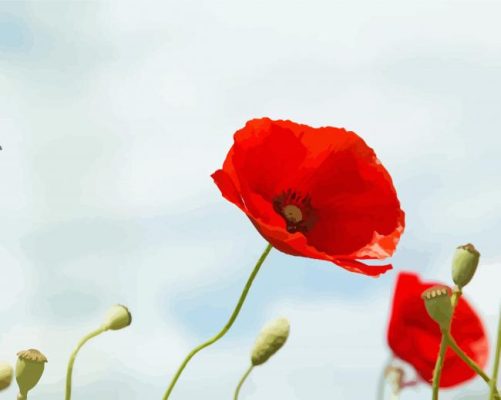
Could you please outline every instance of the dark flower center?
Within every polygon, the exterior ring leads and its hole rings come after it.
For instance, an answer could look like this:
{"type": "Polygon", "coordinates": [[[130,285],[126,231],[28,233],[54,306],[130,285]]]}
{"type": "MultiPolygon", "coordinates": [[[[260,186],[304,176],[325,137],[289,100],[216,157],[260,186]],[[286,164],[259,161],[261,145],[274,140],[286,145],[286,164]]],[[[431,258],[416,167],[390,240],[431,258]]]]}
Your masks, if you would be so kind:
{"type": "Polygon", "coordinates": [[[310,229],[313,222],[312,215],[311,198],[307,195],[301,195],[289,188],[288,190],[275,197],[273,201],[273,206],[275,211],[284,218],[287,231],[291,233],[300,232],[305,233],[310,229]]]}

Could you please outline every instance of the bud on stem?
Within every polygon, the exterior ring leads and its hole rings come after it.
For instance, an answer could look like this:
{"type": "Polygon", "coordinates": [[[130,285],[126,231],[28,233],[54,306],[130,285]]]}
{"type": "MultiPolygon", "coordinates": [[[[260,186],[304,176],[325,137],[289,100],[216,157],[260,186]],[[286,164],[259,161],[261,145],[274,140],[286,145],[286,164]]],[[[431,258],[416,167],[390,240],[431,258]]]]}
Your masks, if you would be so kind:
{"type": "Polygon", "coordinates": [[[266,325],[259,334],[251,354],[251,361],[254,366],[263,364],[284,345],[288,337],[290,329],[290,325],[288,320],[284,318],[279,318],[266,325]]]}
{"type": "Polygon", "coordinates": [[[242,377],[238,384],[234,394],[234,400],[238,400],[240,391],[245,381],[250,374],[254,367],[263,364],[283,346],[289,336],[290,326],[289,321],[285,318],[279,318],[267,324],[261,331],[251,352],[251,364],[242,377]]]}
{"type": "Polygon", "coordinates": [[[455,284],[461,289],[469,283],[475,274],[479,261],[480,254],[473,245],[469,243],[458,247],[454,255],[452,265],[452,277],[455,284]]]}
{"type": "Polygon", "coordinates": [[[65,400],[71,400],[73,366],[77,355],[82,346],[91,339],[109,330],[119,330],[131,325],[132,317],[127,307],[120,305],[114,305],[109,310],[102,325],[97,329],[91,332],[85,336],[78,342],[77,346],[72,353],[67,367],[65,400]]]}

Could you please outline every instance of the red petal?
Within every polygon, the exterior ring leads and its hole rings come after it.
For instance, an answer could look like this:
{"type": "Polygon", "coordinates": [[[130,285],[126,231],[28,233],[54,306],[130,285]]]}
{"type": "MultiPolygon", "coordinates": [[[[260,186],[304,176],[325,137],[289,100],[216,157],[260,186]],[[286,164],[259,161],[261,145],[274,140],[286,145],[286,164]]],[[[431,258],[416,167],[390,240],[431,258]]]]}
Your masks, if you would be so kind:
{"type": "Polygon", "coordinates": [[[270,201],[280,193],[281,182],[296,174],[307,153],[307,149],[300,141],[294,131],[290,129],[293,124],[278,124],[268,119],[250,120],[244,128],[236,132],[232,161],[237,175],[240,182],[244,182],[248,188],[270,201]]]}
{"type": "Polygon", "coordinates": [[[369,244],[373,246],[377,243],[373,241],[375,235],[382,239],[389,235],[393,236],[391,240],[377,240],[376,242],[384,246],[382,254],[385,258],[393,253],[404,224],[404,217],[390,176],[376,157],[372,149],[368,147],[362,139],[350,132],[323,128],[331,138],[339,137],[340,144],[336,146],[332,144],[329,156],[324,157],[309,180],[307,192],[311,194],[313,205],[318,214],[316,224],[307,235],[309,243],[321,251],[333,254],[356,254],[362,248],[369,244]]]}
{"type": "Polygon", "coordinates": [[[328,254],[320,252],[315,248],[307,244],[305,236],[299,233],[290,234],[282,229],[275,228],[261,221],[251,218],[251,220],[257,229],[274,247],[283,252],[295,256],[301,256],[316,259],[329,261],[349,271],[369,276],[377,277],[393,268],[390,264],[379,266],[378,265],[370,266],[353,259],[336,258],[328,254]]]}
{"type": "Polygon", "coordinates": [[[220,190],[224,198],[238,206],[239,208],[244,209],[244,204],[242,200],[241,196],[229,174],[222,170],[216,170],[211,176],[216,184],[220,190]]]}
{"type": "Polygon", "coordinates": [[[391,264],[382,265],[374,266],[370,266],[363,263],[355,260],[343,259],[335,259],[334,263],[352,272],[355,272],[367,275],[376,277],[380,275],[393,268],[391,264]]]}

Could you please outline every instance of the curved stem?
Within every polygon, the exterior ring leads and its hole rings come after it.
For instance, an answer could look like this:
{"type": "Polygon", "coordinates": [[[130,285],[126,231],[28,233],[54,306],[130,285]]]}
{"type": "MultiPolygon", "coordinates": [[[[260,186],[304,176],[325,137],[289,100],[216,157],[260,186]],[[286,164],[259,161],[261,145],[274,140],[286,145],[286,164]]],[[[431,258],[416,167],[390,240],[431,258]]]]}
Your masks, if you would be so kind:
{"type": "MultiPolygon", "coordinates": [[[[467,365],[481,377],[490,387],[492,379],[488,377],[486,373],[478,365],[478,364],[465,354],[465,353],[458,345],[452,336],[449,333],[447,336],[447,342],[451,348],[461,359],[467,365]]],[[[493,393],[493,397],[495,394],[499,399],[499,394],[495,384],[494,383],[493,393]]]]}
{"type": "Polygon", "coordinates": [[[106,331],[106,328],[100,326],[100,328],[90,333],[85,336],[78,342],[77,346],[72,353],[69,360],[67,368],[66,383],[66,387],[65,400],[71,400],[72,379],[72,375],[73,367],[77,354],[81,348],[87,341],[96,336],[106,331]]]}
{"type": "MultiPolygon", "coordinates": [[[[449,326],[442,330],[442,336],[439,351],[434,370],[433,374],[432,395],[432,400],[438,400],[440,381],[443,366],[445,359],[445,355],[447,348],[447,339],[446,337],[450,330],[451,323],[449,321],[449,326]]],[[[461,289],[456,288],[453,293],[451,299],[452,312],[451,315],[451,322],[453,317],[455,309],[457,306],[460,297],[462,293],[461,289]]]]}
{"type": "Polygon", "coordinates": [[[489,383],[490,379],[480,367],[467,355],[463,351],[458,345],[453,337],[448,332],[445,337],[446,337],[447,343],[456,354],[474,371],[486,382],[489,383]]]}
{"type": "Polygon", "coordinates": [[[254,365],[251,364],[242,377],[239,382],[235,391],[234,398],[234,400],[238,400],[239,393],[242,386],[245,381],[250,374],[254,366],[254,365]]]}
{"type": "MultiPolygon", "coordinates": [[[[454,338],[448,333],[446,337],[448,344],[455,353],[474,371],[488,384],[490,384],[492,380],[487,375],[468,355],[466,355],[458,345],[454,338]]],[[[493,387],[493,393],[497,396],[499,396],[496,386],[493,387]]]]}
{"type": "Polygon", "coordinates": [[[220,332],[205,342],[194,348],[186,357],[178,369],[171,381],[163,397],[163,400],[167,400],[180,376],[187,365],[194,355],[203,349],[213,344],[225,335],[231,327],[236,319],[241,309],[254,280],[261,266],[272,248],[272,247],[269,243],[258,260],[252,272],[247,281],[243,291],[234,310],[226,324],[220,332]]]}
{"type": "Polygon", "coordinates": [[[499,394],[495,398],[496,387],[498,376],[499,367],[501,355],[501,309],[500,312],[498,324],[497,341],[495,353],[494,365],[492,374],[492,378],[490,382],[490,393],[489,400],[499,399],[499,394]]]}

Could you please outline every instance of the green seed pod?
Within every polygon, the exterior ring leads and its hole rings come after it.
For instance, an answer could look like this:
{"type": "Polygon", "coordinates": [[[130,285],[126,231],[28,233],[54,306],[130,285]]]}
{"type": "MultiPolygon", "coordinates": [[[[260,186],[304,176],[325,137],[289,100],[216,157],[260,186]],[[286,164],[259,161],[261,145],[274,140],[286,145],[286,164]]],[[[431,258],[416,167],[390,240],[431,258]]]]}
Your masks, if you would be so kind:
{"type": "Polygon", "coordinates": [[[421,296],[424,301],[426,309],[430,317],[439,324],[442,330],[447,330],[449,327],[452,314],[451,293],[450,288],[442,285],[434,286],[424,291],[421,296]]]}
{"type": "Polygon", "coordinates": [[[27,398],[27,394],[38,382],[43,374],[45,363],[47,362],[47,358],[39,351],[35,349],[30,349],[28,350],[17,352],[18,358],[16,365],[16,380],[19,387],[20,394],[19,394],[18,398],[23,399],[27,398]]]}
{"type": "Polygon", "coordinates": [[[452,267],[452,277],[455,284],[461,289],[469,283],[473,277],[478,266],[480,254],[472,244],[466,244],[457,248],[453,258],[452,267]]]}
{"type": "Polygon", "coordinates": [[[118,330],[122,329],[130,325],[132,321],[132,317],[127,307],[118,304],[111,307],[106,316],[106,320],[103,326],[105,329],[118,330]]]}
{"type": "Polygon", "coordinates": [[[13,374],[13,369],[9,364],[4,362],[0,362],[0,391],[5,389],[10,386],[12,380],[13,374]]]}
{"type": "Polygon", "coordinates": [[[289,321],[285,318],[278,318],[265,326],[260,333],[251,352],[251,361],[254,366],[263,364],[265,362],[283,346],[289,336],[290,326],[289,321]]]}

